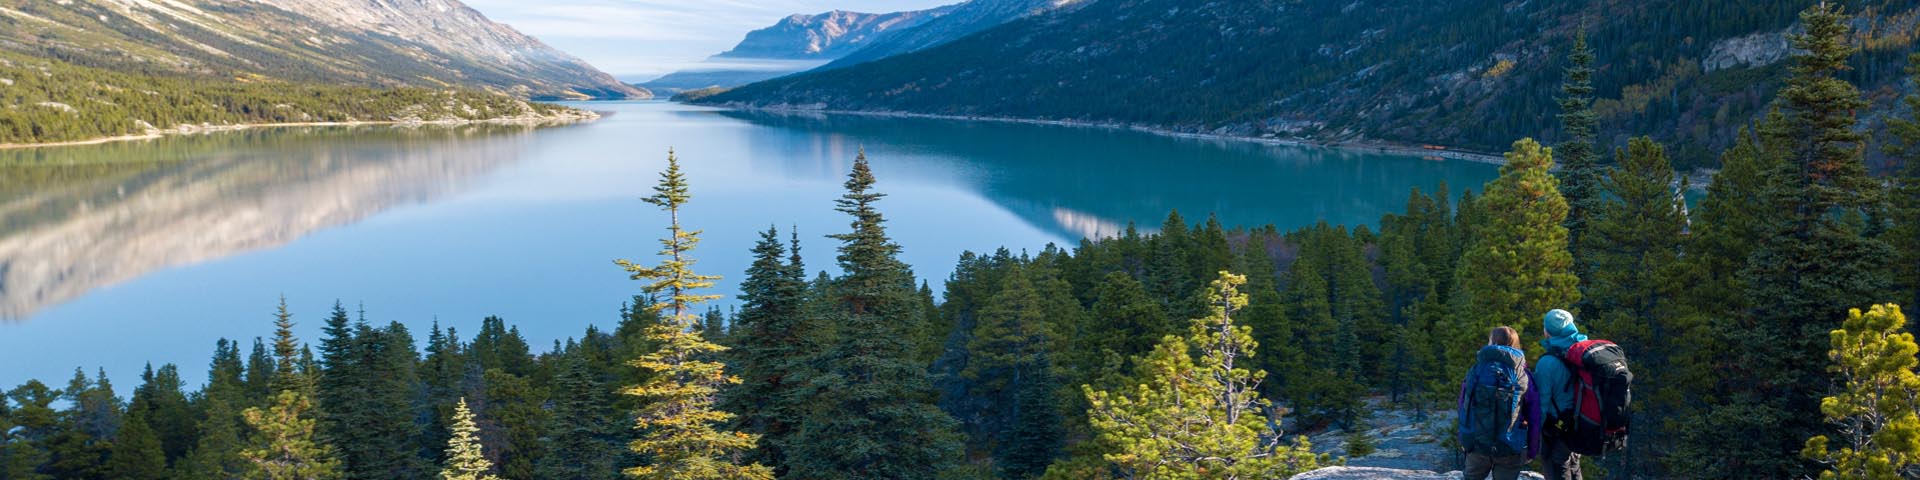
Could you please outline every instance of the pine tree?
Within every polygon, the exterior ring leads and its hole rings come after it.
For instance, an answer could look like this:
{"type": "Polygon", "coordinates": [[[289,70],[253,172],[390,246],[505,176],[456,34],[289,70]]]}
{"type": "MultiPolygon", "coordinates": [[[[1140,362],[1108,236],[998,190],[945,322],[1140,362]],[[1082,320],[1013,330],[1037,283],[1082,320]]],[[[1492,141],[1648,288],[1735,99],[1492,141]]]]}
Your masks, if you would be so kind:
{"type": "Polygon", "coordinates": [[[1784,477],[1804,475],[1808,466],[1791,455],[1802,448],[1797,439],[1810,438],[1821,429],[1815,399],[1803,389],[1828,383],[1821,358],[1827,347],[1819,339],[1843,313],[1838,305],[1866,305],[1885,300],[1890,284],[1885,267],[1892,254],[1886,244],[1868,237],[1865,219],[1874,217],[1879,184],[1868,176],[1862,158],[1865,135],[1855,131],[1855,111],[1867,105],[1856,89],[1840,76],[1848,69],[1847,60],[1853,52],[1847,19],[1835,5],[1819,4],[1801,14],[1806,33],[1792,36],[1793,45],[1802,52],[1794,56],[1793,74],[1777,98],[1785,122],[1769,133],[1768,147],[1783,157],[1760,194],[1765,204],[1758,244],[1739,274],[1749,305],[1739,324],[1720,328],[1733,355],[1729,376],[1740,378],[1723,408],[1752,409],[1739,423],[1718,428],[1722,435],[1752,436],[1753,441],[1722,447],[1707,462],[1742,466],[1743,475],[1784,477]]]}
{"type": "Polygon", "coordinates": [[[1824,463],[1828,469],[1820,474],[1821,479],[1891,479],[1911,478],[1920,459],[1920,387],[1920,375],[1916,375],[1916,352],[1920,352],[1911,333],[1906,332],[1906,320],[1897,305],[1876,305],[1866,314],[1854,308],[1841,328],[1831,332],[1830,370],[1838,376],[1841,388],[1838,394],[1821,399],[1821,410],[1826,421],[1838,426],[1840,449],[1831,449],[1828,435],[1817,435],[1807,440],[1802,453],[1804,457],[1824,463]]]}
{"type": "Polygon", "coordinates": [[[123,422],[123,408],[103,370],[98,371],[97,376],[90,379],[81,369],[76,369],[74,376],[62,392],[62,398],[69,406],[59,413],[58,427],[47,445],[52,458],[44,467],[46,472],[63,479],[109,479],[106,462],[112,447],[111,440],[123,422]]]}
{"type": "Polygon", "coordinates": [[[1561,192],[1569,208],[1565,223],[1568,233],[1568,244],[1575,260],[1575,273],[1583,278],[1593,270],[1586,249],[1590,242],[1583,241],[1605,200],[1602,191],[1606,173],[1600,162],[1600,150],[1595,138],[1598,127],[1598,117],[1592,106],[1594,89],[1592,83],[1594,55],[1587,43],[1584,27],[1577,35],[1572,50],[1567,56],[1570,66],[1565,69],[1559,102],[1562,140],[1552,151],[1561,163],[1557,175],[1561,192]]]}
{"type": "Polygon", "coordinates": [[[851,232],[830,237],[841,241],[837,262],[845,274],[822,285],[820,317],[824,337],[817,353],[806,360],[816,370],[805,373],[807,385],[798,398],[805,403],[798,431],[785,447],[789,453],[789,477],[804,479],[887,478],[907,480],[931,478],[955,463],[961,450],[952,419],[938,409],[926,367],[913,361],[922,316],[910,270],[896,258],[900,249],[886,235],[883,217],[874,204],[885,195],[872,190],[875,181],[864,153],[857,158],[837,209],[853,217],[851,232]]]}
{"type": "MultiPolygon", "coordinates": [[[[1018,479],[1033,478],[1043,474],[1059,456],[1066,435],[1056,393],[1059,387],[1049,368],[1032,368],[1018,372],[1014,389],[1014,401],[1009,424],[995,455],[1003,478],[1018,479]]],[[[1046,358],[1037,358],[1035,362],[1044,366],[1046,358]]]]}
{"type": "Polygon", "coordinates": [[[243,412],[244,421],[254,430],[249,447],[241,454],[251,465],[248,477],[272,480],[327,480],[340,478],[339,464],[331,447],[317,439],[311,399],[296,386],[279,392],[270,408],[250,408],[243,412]]]}
{"type": "Polygon", "coordinates": [[[271,386],[275,392],[293,389],[301,389],[311,394],[314,389],[313,379],[299,368],[301,346],[291,331],[295,324],[292,320],[292,314],[288,311],[285,297],[281,296],[275,315],[275,333],[273,345],[273,352],[275,361],[271,386]]]}
{"type": "MultiPolygon", "coordinates": [[[[966,346],[969,351],[967,367],[963,374],[976,381],[968,395],[979,397],[989,402],[986,425],[999,437],[994,449],[997,457],[1006,461],[1001,470],[1009,478],[1028,478],[1042,473],[1063,441],[1057,399],[1052,393],[1059,387],[1052,381],[1050,353],[1055,336],[1048,323],[1048,303],[1027,271],[1045,268],[1037,265],[1014,267],[1004,278],[1000,289],[980,312],[979,319],[966,346]]],[[[1055,292],[1069,297],[1071,293],[1055,292]]]]}
{"type": "MultiPolygon", "coordinates": [[[[1905,166],[1894,180],[1888,195],[1888,202],[1893,226],[1885,238],[1895,249],[1898,256],[1894,264],[1896,271],[1920,271],[1920,94],[1911,94],[1903,98],[1907,115],[1887,119],[1885,145],[1887,155],[1905,166]]],[[[1920,305],[1920,275],[1896,275],[1896,279],[1902,291],[1901,301],[1909,305],[1920,305]]],[[[1920,83],[1920,52],[1909,54],[1906,70],[1912,80],[1920,83]]]]}
{"type": "Polygon", "coordinates": [[[134,406],[144,406],[144,420],[156,435],[166,462],[170,465],[186,455],[196,440],[195,424],[198,414],[183,391],[183,385],[176,366],[167,363],[156,370],[150,367],[142,374],[143,382],[136,390],[129,408],[129,416],[134,414],[134,406]]]}
{"type": "Polygon", "coordinates": [[[668,164],[653,195],[643,200],[669,213],[669,237],[661,240],[661,264],[646,267],[626,260],[616,262],[633,274],[632,278],[649,282],[642,290],[648,295],[664,297],[649,307],[667,321],[649,328],[647,335],[660,348],[640,357],[631,364],[654,374],[647,382],[622,392],[648,401],[637,414],[640,437],[630,448],[644,457],[644,464],[627,469],[627,475],[637,478],[680,479],[772,479],[771,469],[756,463],[741,463],[741,457],[755,446],[757,436],[717,428],[733,418],[732,414],[712,408],[719,389],[740,382],[724,372],[724,364],[705,359],[726,349],[704,339],[694,327],[699,318],[696,306],[719,297],[696,292],[711,286],[718,277],[693,273],[694,260],[688,255],[698,245],[700,230],[683,230],[678,216],[691,195],[676,158],[669,151],[668,164]]]}
{"type": "Polygon", "coordinates": [[[783,474],[786,462],[782,446],[793,431],[798,409],[789,399],[795,387],[795,361],[805,353],[801,343],[808,330],[801,310],[806,290],[805,268],[798,254],[797,233],[790,252],[784,247],[777,228],[769,228],[752,250],[754,258],[741,285],[741,306],[736,320],[733,370],[743,382],[723,392],[721,407],[738,415],[735,425],[738,430],[761,435],[753,459],[783,474]]]}
{"type": "Polygon", "coordinates": [[[1321,461],[1303,439],[1285,446],[1270,426],[1279,424],[1278,411],[1256,393],[1265,373],[1235,363],[1253,355],[1256,346],[1247,327],[1234,325],[1233,316],[1248,300],[1237,291],[1246,278],[1223,271],[1209,292],[1212,314],[1195,320],[1187,337],[1167,336],[1141,364],[1139,385],[1110,392],[1083,387],[1094,408],[1087,413],[1101,440],[1115,448],[1103,456],[1125,478],[1284,478],[1312,469],[1321,461]]]}
{"type": "Polygon", "coordinates": [[[129,413],[117,434],[106,468],[111,478],[122,480],[159,480],[167,477],[167,462],[158,436],[147,420],[149,406],[142,401],[137,401],[129,407],[129,413]]]}
{"type": "Polygon", "coordinates": [[[1568,249],[1565,222],[1568,208],[1549,172],[1553,152],[1530,139],[1516,141],[1498,178],[1486,184],[1485,192],[1474,207],[1484,216],[1484,223],[1474,227],[1471,246],[1464,251],[1458,267],[1458,301],[1462,302],[1456,325],[1445,339],[1450,347],[1449,370],[1460,374],[1470,363],[1476,339],[1493,326],[1514,326],[1526,337],[1538,337],[1540,317],[1549,310],[1569,308],[1581,298],[1568,249]]]}
{"type": "Polygon", "coordinates": [[[613,433],[607,427],[615,417],[602,385],[588,368],[582,352],[568,352],[561,361],[563,365],[554,379],[551,424],[547,429],[546,451],[551,452],[540,460],[538,478],[557,480],[606,480],[616,477],[615,459],[616,455],[613,433]]]}
{"type": "Polygon", "coordinates": [[[55,478],[40,471],[40,467],[52,460],[47,444],[56,433],[57,425],[57,414],[52,405],[59,400],[60,392],[52,389],[37,380],[30,380],[25,383],[6,392],[0,404],[11,403],[0,429],[0,475],[10,480],[50,480],[55,478]]]}
{"type": "Polygon", "coordinates": [[[500,480],[491,473],[493,469],[491,462],[485,456],[476,434],[479,430],[475,422],[475,418],[463,397],[455,408],[450,428],[452,434],[445,451],[446,464],[438,476],[443,480],[500,480]]]}

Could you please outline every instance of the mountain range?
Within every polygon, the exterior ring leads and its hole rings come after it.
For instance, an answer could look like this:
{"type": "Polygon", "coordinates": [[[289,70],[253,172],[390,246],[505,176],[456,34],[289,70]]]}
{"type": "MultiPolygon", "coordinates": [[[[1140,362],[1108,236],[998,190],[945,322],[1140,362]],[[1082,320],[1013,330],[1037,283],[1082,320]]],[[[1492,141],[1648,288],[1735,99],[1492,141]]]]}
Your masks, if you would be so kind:
{"type": "MultiPolygon", "coordinates": [[[[752,108],[885,112],[1049,120],[1130,126],[1179,132],[1282,139],[1318,143],[1388,143],[1497,153],[1518,137],[1556,138],[1559,88],[1568,50],[1577,36],[1586,35],[1598,55],[1596,83],[1603,142],[1620,145],[1628,135],[1650,134],[1671,145],[1681,166],[1708,166],[1744,125],[1764,111],[1785,73],[1797,13],[1817,0],[1698,0],[1685,2],[1453,0],[1373,0],[1333,2],[1278,0],[1091,0],[1005,23],[924,49],[765,81],[699,99],[700,103],[752,108]]],[[[1870,123],[1897,103],[1906,55],[1912,48],[1920,16],[1914,0],[1847,1],[1862,52],[1849,76],[1876,104],[1865,116],[1870,123]]],[[[857,62],[858,52],[840,63],[857,62]]]]}
{"type": "Polygon", "coordinates": [[[368,86],[468,87],[535,99],[648,98],[651,93],[618,81],[586,63],[507,26],[492,21],[457,0],[0,0],[0,50],[55,58],[90,67],[240,79],[269,79],[368,86]]]}
{"type": "Polygon", "coordinates": [[[701,65],[641,83],[641,87],[669,93],[713,87],[728,88],[780,77],[820,67],[833,68],[915,51],[947,42],[1017,19],[1074,4],[1082,0],[969,0],[961,3],[932,9],[878,14],[838,11],[809,15],[791,15],[772,26],[750,32],[735,48],[711,57],[701,65]]]}

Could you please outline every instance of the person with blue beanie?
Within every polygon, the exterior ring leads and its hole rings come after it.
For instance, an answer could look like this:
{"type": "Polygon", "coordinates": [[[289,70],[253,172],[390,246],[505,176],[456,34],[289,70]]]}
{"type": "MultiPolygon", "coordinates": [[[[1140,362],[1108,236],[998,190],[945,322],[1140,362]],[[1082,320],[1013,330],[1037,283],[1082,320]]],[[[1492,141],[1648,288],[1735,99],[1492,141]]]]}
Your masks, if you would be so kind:
{"type": "Polygon", "coordinates": [[[1556,309],[1545,314],[1543,321],[1545,338],[1542,342],[1546,353],[1536,362],[1533,378],[1539,387],[1539,404],[1547,426],[1542,433],[1544,447],[1541,453],[1546,478],[1550,480],[1580,480],[1582,476],[1580,469],[1580,456],[1569,448],[1562,436],[1568,433],[1576,401],[1572,369],[1565,358],[1568,348],[1589,338],[1578,329],[1573,314],[1564,310],[1556,309]]]}
{"type": "Polygon", "coordinates": [[[1518,331],[1502,325],[1491,330],[1487,344],[1476,355],[1476,362],[1463,381],[1457,407],[1459,440],[1464,450],[1463,480],[1516,480],[1525,464],[1538,456],[1540,450],[1542,417],[1538,391],[1526,367],[1526,359],[1518,331]]]}

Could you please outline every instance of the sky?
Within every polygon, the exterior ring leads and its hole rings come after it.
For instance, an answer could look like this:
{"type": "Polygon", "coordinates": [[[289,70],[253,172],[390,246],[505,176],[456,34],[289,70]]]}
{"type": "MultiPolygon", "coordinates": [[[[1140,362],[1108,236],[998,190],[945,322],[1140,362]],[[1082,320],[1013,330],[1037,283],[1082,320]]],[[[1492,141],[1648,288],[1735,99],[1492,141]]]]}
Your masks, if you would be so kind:
{"type": "Polygon", "coordinates": [[[698,63],[709,56],[729,49],[750,31],[768,26],[795,13],[818,13],[834,10],[885,12],[923,9],[953,3],[961,0],[466,0],[467,4],[495,21],[505,23],[554,47],[584,59],[600,69],[628,81],[645,81],[698,63]]]}

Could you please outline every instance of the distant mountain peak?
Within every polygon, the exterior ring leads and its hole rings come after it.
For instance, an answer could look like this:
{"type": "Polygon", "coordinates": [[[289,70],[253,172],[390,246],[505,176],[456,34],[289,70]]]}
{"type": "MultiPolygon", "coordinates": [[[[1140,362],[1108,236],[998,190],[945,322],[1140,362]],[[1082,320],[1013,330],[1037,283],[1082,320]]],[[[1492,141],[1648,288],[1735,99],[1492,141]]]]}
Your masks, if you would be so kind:
{"type": "Polygon", "coordinates": [[[924,10],[876,14],[841,10],[834,10],[817,14],[797,14],[786,17],[772,26],[749,32],[741,42],[732,49],[715,56],[719,58],[737,58],[796,60],[831,60],[858,49],[899,29],[910,28],[946,14],[954,8],[950,6],[924,10]]]}

